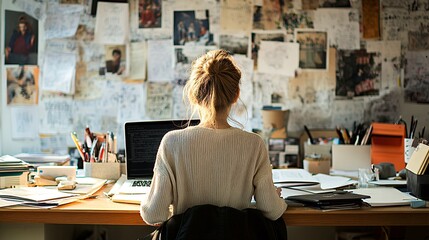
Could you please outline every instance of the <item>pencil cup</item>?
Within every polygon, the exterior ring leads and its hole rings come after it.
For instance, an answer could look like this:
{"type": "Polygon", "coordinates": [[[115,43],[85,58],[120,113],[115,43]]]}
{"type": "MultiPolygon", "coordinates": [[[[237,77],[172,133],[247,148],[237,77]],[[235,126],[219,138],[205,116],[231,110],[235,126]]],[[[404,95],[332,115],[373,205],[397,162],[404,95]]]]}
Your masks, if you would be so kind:
{"type": "Polygon", "coordinates": [[[412,146],[414,139],[410,138],[404,138],[404,159],[405,163],[408,163],[415,149],[416,148],[412,146]]]}
{"type": "Polygon", "coordinates": [[[121,172],[120,167],[120,163],[114,163],[116,162],[110,163],[96,163],[84,162],[84,168],[85,176],[87,177],[91,177],[103,179],[113,179],[115,180],[119,178],[121,172]]]}

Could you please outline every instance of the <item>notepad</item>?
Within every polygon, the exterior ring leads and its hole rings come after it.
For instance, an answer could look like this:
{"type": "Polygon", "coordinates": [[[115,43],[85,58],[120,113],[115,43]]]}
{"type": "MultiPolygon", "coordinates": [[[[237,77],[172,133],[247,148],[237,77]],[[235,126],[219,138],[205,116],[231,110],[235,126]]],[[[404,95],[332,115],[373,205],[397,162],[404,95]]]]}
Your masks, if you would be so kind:
{"type": "Polygon", "coordinates": [[[411,157],[406,167],[406,168],[415,174],[419,175],[423,175],[426,171],[427,168],[429,164],[429,146],[428,146],[424,144],[420,143],[415,150],[411,156],[411,157]]]}

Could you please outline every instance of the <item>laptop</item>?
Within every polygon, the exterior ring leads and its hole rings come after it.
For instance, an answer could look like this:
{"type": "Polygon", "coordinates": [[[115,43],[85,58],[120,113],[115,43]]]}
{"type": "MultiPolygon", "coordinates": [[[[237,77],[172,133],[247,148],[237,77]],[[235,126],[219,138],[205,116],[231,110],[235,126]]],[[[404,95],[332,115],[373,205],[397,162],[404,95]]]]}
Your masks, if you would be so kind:
{"type": "MultiPolygon", "coordinates": [[[[126,170],[126,179],[119,189],[117,193],[122,194],[144,194],[149,192],[157,153],[161,141],[165,134],[170,131],[184,128],[188,126],[188,120],[163,120],[161,121],[146,121],[126,122],[124,126],[125,144],[126,170]]],[[[189,125],[199,125],[199,120],[191,120],[189,125]]]]}

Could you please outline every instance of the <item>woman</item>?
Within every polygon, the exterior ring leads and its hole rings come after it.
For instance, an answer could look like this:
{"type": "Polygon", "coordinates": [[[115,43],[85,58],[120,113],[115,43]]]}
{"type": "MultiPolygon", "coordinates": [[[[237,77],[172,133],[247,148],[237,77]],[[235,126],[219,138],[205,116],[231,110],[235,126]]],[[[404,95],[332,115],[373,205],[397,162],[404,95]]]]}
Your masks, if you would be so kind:
{"type": "Polygon", "coordinates": [[[141,206],[141,215],[144,221],[149,224],[160,224],[170,217],[169,206],[173,206],[173,215],[179,214],[196,205],[211,204],[217,206],[227,206],[239,209],[250,208],[253,195],[256,201],[256,208],[260,210],[266,218],[273,220],[278,219],[283,214],[287,207],[283,199],[279,197],[279,193],[273,185],[272,176],[267,150],[263,141],[258,135],[230,126],[227,120],[231,107],[239,98],[239,88],[241,73],[231,56],[224,50],[215,50],[209,52],[196,60],[193,64],[190,78],[186,84],[184,92],[195,111],[199,114],[201,121],[199,125],[180,130],[170,132],[165,135],[160,145],[154,169],[154,175],[150,192],[141,206]]]}

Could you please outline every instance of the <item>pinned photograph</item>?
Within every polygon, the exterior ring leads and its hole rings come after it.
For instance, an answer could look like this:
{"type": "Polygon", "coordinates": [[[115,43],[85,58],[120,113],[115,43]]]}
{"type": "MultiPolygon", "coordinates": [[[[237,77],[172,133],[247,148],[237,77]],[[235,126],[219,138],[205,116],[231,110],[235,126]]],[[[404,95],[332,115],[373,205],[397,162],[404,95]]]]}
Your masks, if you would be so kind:
{"type": "Polygon", "coordinates": [[[6,72],[7,76],[6,78],[7,82],[7,105],[26,105],[37,104],[38,100],[38,86],[39,68],[36,66],[19,66],[17,67],[10,67],[6,68],[6,72]]]}
{"type": "Polygon", "coordinates": [[[295,29],[295,42],[299,43],[299,66],[301,69],[314,70],[327,70],[328,66],[328,53],[327,33],[326,31],[322,31],[310,29],[295,29]]]}
{"type": "Polygon", "coordinates": [[[161,28],[162,26],[162,0],[138,0],[138,24],[139,28],[161,28]]]}
{"type": "Polygon", "coordinates": [[[30,16],[23,12],[19,12],[7,10],[5,12],[5,23],[4,27],[5,33],[5,64],[33,65],[37,65],[38,53],[38,48],[37,44],[38,40],[38,21],[34,18],[30,16]]]}
{"type": "Polygon", "coordinates": [[[209,10],[197,10],[195,11],[174,11],[174,45],[214,45],[213,39],[213,35],[210,31],[209,20],[209,10]]]}
{"type": "Polygon", "coordinates": [[[106,61],[105,72],[108,73],[119,75],[121,75],[125,74],[126,66],[126,49],[125,45],[113,45],[109,46],[105,46],[105,57],[106,61]]]}
{"type": "Polygon", "coordinates": [[[220,35],[220,37],[219,44],[222,49],[226,50],[231,54],[239,54],[246,55],[248,50],[249,42],[249,38],[248,36],[234,35],[220,35]]]}

